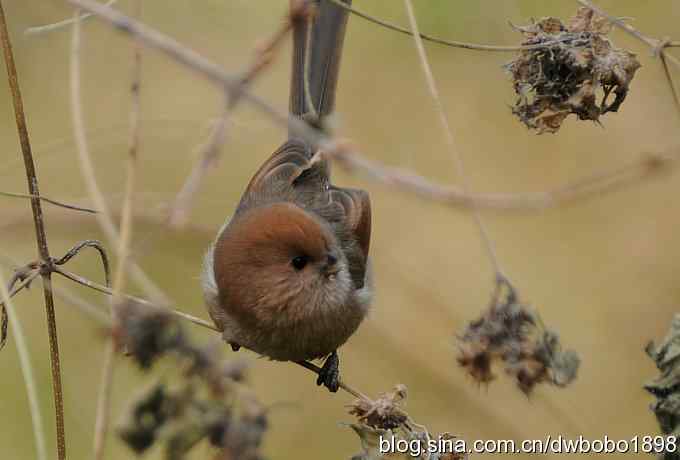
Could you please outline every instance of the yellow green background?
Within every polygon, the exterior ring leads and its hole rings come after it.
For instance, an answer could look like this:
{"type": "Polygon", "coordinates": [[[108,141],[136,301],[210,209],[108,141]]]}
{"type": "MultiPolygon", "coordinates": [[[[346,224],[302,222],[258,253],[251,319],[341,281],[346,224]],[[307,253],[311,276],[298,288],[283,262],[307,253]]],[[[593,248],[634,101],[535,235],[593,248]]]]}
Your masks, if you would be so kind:
{"type": "MultiPolygon", "coordinates": [[[[494,276],[469,211],[432,203],[334,168],[335,183],[368,189],[373,203],[372,253],[377,292],[371,315],[340,352],[343,377],[371,396],[404,382],[409,388],[407,408],[412,417],[435,432],[449,431],[469,439],[535,439],[549,435],[622,438],[657,433],[658,427],[648,406],[653,399],[641,388],[657,371],[642,349],[649,340],[662,337],[679,302],[680,245],[677,241],[679,176],[672,171],[610,193],[540,212],[483,212],[500,259],[521,294],[583,359],[578,380],[566,390],[542,386],[528,399],[503,375],[486,388],[476,385],[456,364],[456,335],[488,305],[494,276]]],[[[618,30],[612,36],[617,45],[636,52],[642,64],[620,113],[605,115],[602,126],[569,118],[557,135],[535,136],[509,113],[515,95],[502,67],[513,55],[426,45],[470,183],[476,191],[513,193],[547,190],[601,170],[614,168],[648,152],[678,152],[679,117],[659,63],[646,46],[618,30]]],[[[243,103],[230,120],[228,136],[219,165],[210,172],[193,209],[190,228],[176,233],[160,223],[163,211],[183,183],[223,99],[210,83],[149,49],[143,55],[140,160],[134,242],[134,256],[182,310],[205,317],[198,277],[202,256],[217,229],[233,209],[250,175],[285,137],[285,130],[243,103]]],[[[366,155],[387,164],[408,168],[441,183],[460,183],[427,91],[411,39],[350,17],[337,104],[336,132],[355,141],[366,155]]],[[[69,28],[38,36],[24,36],[26,27],[58,21],[73,14],[63,1],[3,1],[12,35],[41,188],[45,196],[90,206],[78,165],[69,108],[69,28]]],[[[264,451],[271,459],[347,458],[360,450],[357,437],[341,423],[351,421],[345,406],[352,400],[343,392],[333,395],[315,386],[312,375],[294,365],[270,362],[239,351],[252,360],[251,384],[271,411],[264,451]]],[[[88,136],[99,182],[114,210],[119,211],[124,181],[132,49],[128,39],[94,19],[83,26],[83,95],[88,136]]],[[[270,35],[285,13],[288,1],[204,0],[144,1],[143,20],[235,73],[248,64],[257,43],[270,35]]],[[[68,449],[71,459],[90,458],[97,392],[104,347],[102,330],[67,303],[56,301],[61,346],[68,449]]],[[[507,25],[547,15],[569,18],[578,7],[574,1],[420,1],[415,2],[421,30],[438,36],[477,43],[517,44],[521,37],[507,25]]],[[[0,459],[27,459],[35,457],[28,405],[12,339],[0,354],[0,459]]],[[[48,347],[41,287],[37,284],[15,302],[32,351],[51,453],[54,439],[48,347]]],[[[650,36],[678,38],[679,3],[672,0],[602,0],[598,4],[616,16],[634,17],[633,25],[650,36]]],[[[0,196],[0,257],[27,262],[37,257],[29,202],[0,196]]],[[[0,84],[0,191],[23,192],[26,185],[6,82],[0,84]]],[[[81,239],[103,238],[93,217],[44,205],[50,249],[58,256],[81,239]]],[[[287,106],[290,45],[288,41],[269,70],[252,89],[283,111],[287,106]]],[[[148,381],[130,362],[119,360],[113,392],[113,420],[117,420],[131,396],[148,381]]],[[[357,8],[407,26],[402,1],[357,0],[357,8]]],[[[94,254],[82,254],[69,268],[97,280],[103,279],[94,254]]],[[[105,308],[108,300],[57,277],[54,281],[105,308]]],[[[117,439],[110,441],[106,459],[134,457],[117,439]]],[[[196,338],[207,342],[212,334],[188,325],[196,338]]],[[[209,458],[208,446],[200,446],[191,458],[209,458]]],[[[131,12],[132,1],[119,1],[116,7],[131,12]]],[[[157,450],[146,458],[161,458],[157,450]]]]}

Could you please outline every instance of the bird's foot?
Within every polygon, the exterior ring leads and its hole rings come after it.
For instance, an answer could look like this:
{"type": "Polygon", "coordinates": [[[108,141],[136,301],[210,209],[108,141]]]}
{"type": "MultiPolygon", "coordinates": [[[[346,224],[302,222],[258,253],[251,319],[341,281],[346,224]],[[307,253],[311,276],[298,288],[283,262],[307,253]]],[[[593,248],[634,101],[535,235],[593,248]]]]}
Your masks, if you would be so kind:
{"type": "Polygon", "coordinates": [[[234,352],[239,351],[241,347],[240,345],[233,342],[229,342],[229,343],[231,347],[234,352]]]}
{"type": "Polygon", "coordinates": [[[317,381],[317,385],[323,385],[328,388],[332,392],[337,392],[340,384],[339,359],[337,351],[333,351],[326,360],[318,375],[317,381]]]}

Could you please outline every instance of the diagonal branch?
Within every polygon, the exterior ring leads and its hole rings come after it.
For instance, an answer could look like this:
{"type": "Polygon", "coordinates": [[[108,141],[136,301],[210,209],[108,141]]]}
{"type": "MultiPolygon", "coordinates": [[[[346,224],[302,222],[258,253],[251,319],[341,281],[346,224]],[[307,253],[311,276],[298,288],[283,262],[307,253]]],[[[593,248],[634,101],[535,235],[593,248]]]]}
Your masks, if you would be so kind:
{"type": "Polygon", "coordinates": [[[240,77],[231,75],[217,65],[171,38],[116,11],[89,0],[68,0],[73,4],[86,9],[148,47],[155,48],[180,64],[205,77],[221,89],[240,96],[275,122],[286,127],[312,144],[322,147],[324,154],[349,168],[362,171],[373,179],[428,199],[459,207],[469,207],[474,204],[481,208],[497,210],[538,211],[602,194],[622,187],[630,183],[653,177],[665,166],[670,165],[678,159],[678,155],[670,154],[647,155],[631,162],[608,170],[596,172],[589,176],[545,192],[514,193],[469,193],[459,187],[435,183],[422,176],[387,166],[363,156],[354,145],[345,141],[334,141],[321,132],[311,128],[303,121],[278,110],[242,86],[240,77]]]}
{"type": "MultiPolygon", "coordinates": [[[[418,28],[417,22],[411,0],[404,0],[404,4],[407,12],[415,44],[430,94],[444,132],[448,147],[456,162],[459,176],[462,184],[462,189],[466,194],[469,187],[462,156],[456,147],[453,132],[447,117],[423,44],[418,28]]],[[[505,275],[504,275],[492,240],[477,208],[474,203],[471,205],[473,215],[481,237],[495,272],[497,281],[503,281],[509,284],[505,275]]]]}
{"type": "Polygon", "coordinates": [[[3,196],[15,198],[28,198],[26,199],[36,198],[43,201],[62,208],[85,212],[88,213],[96,214],[96,211],[89,208],[82,207],[64,203],[59,201],[42,196],[37,196],[29,194],[19,193],[0,191],[0,196],[3,196]]]}
{"type": "MultiPolygon", "coordinates": [[[[500,52],[512,52],[538,49],[551,46],[561,42],[563,40],[557,40],[538,44],[514,46],[500,45],[490,45],[480,44],[444,39],[424,34],[425,33],[416,32],[421,39],[427,41],[438,44],[451,47],[481,51],[500,52]]],[[[329,1],[357,16],[370,22],[393,31],[411,36],[415,35],[413,31],[407,28],[402,27],[358,10],[354,7],[347,4],[339,0],[329,0],[329,1]]]]}

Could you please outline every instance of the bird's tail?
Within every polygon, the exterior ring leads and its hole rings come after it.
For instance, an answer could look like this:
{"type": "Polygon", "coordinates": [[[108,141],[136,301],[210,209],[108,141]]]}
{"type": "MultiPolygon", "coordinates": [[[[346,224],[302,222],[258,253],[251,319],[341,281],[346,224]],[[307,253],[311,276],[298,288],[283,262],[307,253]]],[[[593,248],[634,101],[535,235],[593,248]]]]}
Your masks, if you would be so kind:
{"type": "MultiPolygon", "coordinates": [[[[294,45],[290,97],[290,110],[292,114],[305,120],[314,125],[323,126],[324,120],[334,109],[336,89],[346,25],[349,12],[330,0],[312,0],[316,7],[316,12],[310,19],[300,18],[294,25],[294,45]]],[[[350,6],[352,0],[339,0],[350,6]]]]}

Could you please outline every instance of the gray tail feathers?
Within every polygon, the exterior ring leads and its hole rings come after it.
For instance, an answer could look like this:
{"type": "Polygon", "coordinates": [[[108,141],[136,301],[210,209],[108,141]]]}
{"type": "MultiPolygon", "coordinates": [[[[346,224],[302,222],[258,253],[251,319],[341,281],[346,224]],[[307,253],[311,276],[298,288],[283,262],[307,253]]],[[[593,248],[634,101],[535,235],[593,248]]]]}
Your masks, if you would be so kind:
{"type": "MultiPolygon", "coordinates": [[[[292,114],[302,118],[309,122],[318,126],[323,126],[324,118],[334,110],[335,96],[345,31],[348,15],[348,11],[328,0],[310,0],[317,6],[316,12],[310,21],[303,18],[298,19],[294,26],[294,44],[290,96],[290,110],[292,114]],[[309,93],[311,97],[311,105],[315,111],[310,111],[305,89],[305,79],[308,79],[309,93]],[[308,37],[308,29],[311,25],[311,32],[308,37]],[[309,57],[305,56],[309,46],[309,57]],[[308,58],[308,67],[304,64],[308,58]],[[315,114],[318,118],[314,119],[315,114]]],[[[341,0],[344,4],[351,5],[351,0],[341,0]]]]}

